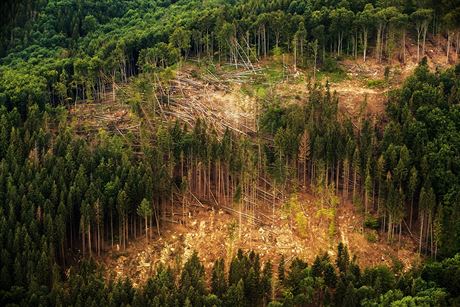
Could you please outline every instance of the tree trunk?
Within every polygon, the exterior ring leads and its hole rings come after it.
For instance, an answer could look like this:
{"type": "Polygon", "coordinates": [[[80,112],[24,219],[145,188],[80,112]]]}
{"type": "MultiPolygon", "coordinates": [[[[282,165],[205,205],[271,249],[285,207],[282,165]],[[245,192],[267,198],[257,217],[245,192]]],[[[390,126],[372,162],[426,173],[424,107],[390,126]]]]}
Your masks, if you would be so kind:
{"type": "Polygon", "coordinates": [[[380,61],[380,55],[381,41],[381,37],[382,27],[383,26],[379,25],[377,33],[376,51],[376,56],[378,61],[380,61]]]}
{"type": "Polygon", "coordinates": [[[387,240],[390,241],[392,240],[392,215],[390,212],[388,219],[388,227],[387,236],[387,240]]]}
{"type": "Polygon", "coordinates": [[[307,187],[307,161],[308,160],[304,159],[303,164],[303,183],[306,190],[307,187]]]}
{"type": "Polygon", "coordinates": [[[340,163],[341,162],[337,161],[336,172],[336,194],[339,195],[339,181],[340,167],[340,163]]]}
{"type": "Polygon", "coordinates": [[[449,64],[450,46],[451,44],[450,42],[451,34],[450,36],[450,31],[447,31],[447,55],[446,64],[449,64]]]}
{"type": "Polygon", "coordinates": [[[421,30],[419,26],[417,29],[417,62],[421,61],[420,60],[420,42],[421,30]]]}
{"type": "Polygon", "coordinates": [[[413,207],[414,197],[412,194],[411,198],[410,207],[410,213],[409,228],[412,229],[412,225],[413,213],[413,207]]]}
{"type": "Polygon", "coordinates": [[[294,70],[297,71],[297,40],[295,40],[293,48],[294,48],[294,70]]]}
{"type": "MultiPolygon", "coordinates": [[[[149,239],[148,233],[147,218],[147,214],[145,217],[145,226],[146,240],[148,243],[149,239]]],[[[144,203],[145,205],[145,202],[144,203]]]]}
{"type": "Polygon", "coordinates": [[[119,232],[119,245],[121,249],[123,247],[122,240],[123,234],[122,229],[123,225],[122,222],[122,218],[119,214],[119,226],[118,224],[119,232]]]}
{"type": "Polygon", "coordinates": [[[98,221],[97,228],[97,253],[99,257],[100,255],[100,245],[101,247],[100,240],[100,224],[98,221]]]}
{"type": "Polygon", "coordinates": [[[92,224],[88,223],[88,233],[87,231],[88,237],[88,247],[90,258],[92,258],[92,250],[91,233],[91,225],[92,224]]]}
{"type": "Polygon", "coordinates": [[[110,224],[111,230],[111,246],[113,250],[114,239],[113,230],[113,211],[111,206],[110,211],[110,222],[111,226],[110,224]]]}
{"type": "Polygon", "coordinates": [[[420,215],[421,219],[420,226],[420,230],[419,247],[419,254],[421,254],[422,242],[423,232],[424,216],[423,212],[421,212],[420,215]]]}
{"type": "Polygon", "coordinates": [[[129,222],[127,214],[126,213],[125,224],[125,249],[128,245],[129,239],[129,222]]]}
{"type": "Polygon", "coordinates": [[[356,191],[357,175],[357,171],[355,167],[353,177],[353,201],[355,198],[356,194],[355,190],[356,191]]]}
{"type": "Polygon", "coordinates": [[[364,191],[365,196],[364,194],[365,198],[365,215],[367,215],[368,211],[368,203],[369,195],[368,197],[369,191],[368,192],[367,188],[366,186],[364,190],[365,192],[364,191]]]}
{"type": "Polygon", "coordinates": [[[425,56],[425,52],[426,40],[426,36],[428,28],[428,25],[425,25],[423,32],[423,40],[422,51],[422,55],[425,56]]]}
{"type": "Polygon", "coordinates": [[[65,242],[64,240],[66,240],[64,239],[62,240],[61,241],[61,252],[63,264],[64,268],[65,266],[65,250],[64,246],[65,242]]]}
{"type": "Polygon", "coordinates": [[[403,30],[403,63],[405,63],[406,59],[406,30],[403,30]]]}
{"type": "Polygon", "coordinates": [[[363,31],[363,60],[365,63],[366,59],[367,51],[368,35],[368,31],[369,30],[365,29],[363,31]]]}
{"type": "Polygon", "coordinates": [[[86,250],[85,233],[85,229],[84,225],[85,225],[83,218],[81,221],[81,226],[82,230],[81,228],[82,240],[82,246],[83,256],[87,255],[86,254],[86,250]]]}

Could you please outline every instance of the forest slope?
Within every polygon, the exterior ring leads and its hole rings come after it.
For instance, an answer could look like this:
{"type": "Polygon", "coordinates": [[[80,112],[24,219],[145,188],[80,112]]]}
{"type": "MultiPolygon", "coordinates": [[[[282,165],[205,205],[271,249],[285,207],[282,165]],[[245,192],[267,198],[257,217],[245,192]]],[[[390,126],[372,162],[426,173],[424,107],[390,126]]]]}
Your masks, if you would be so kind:
{"type": "MultiPolygon", "coordinates": [[[[0,305],[222,306],[309,305],[458,305],[459,264],[460,236],[460,65],[454,66],[460,50],[460,8],[456,1],[267,0],[153,0],[23,0],[2,2],[0,47],[0,305]],[[294,254],[313,259],[305,247],[310,235],[317,233],[312,250],[329,252],[317,256],[310,267],[303,259],[279,257],[279,263],[260,263],[264,253],[236,251],[215,262],[210,273],[208,258],[204,267],[196,253],[186,252],[187,260],[177,258],[173,269],[158,265],[144,285],[134,288],[130,279],[109,279],[93,261],[111,254],[122,261],[123,254],[176,226],[200,238],[209,225],[207,212],[192,213],[195,208],[205,209],[215,207],[215,225],[236,225],[238,239],[255,231],[253,239],[262,232],[278,231],[276,239],[294,254]],[[401,238],[403,259],[410,262],[415,253],[434,261],[404,272],[396,259],[392,268],[377,266],[361,270],[353,256],[373,247],[388,261],[401,238]],[[348,225],[354,226],[353,217],[365,228],[347,232],[348,225]],[[260,225],[248,227],[251,221],[259,221],[260,225]]],[[[216,231],[216,236],[228,237],[229,233],[216,231]]],[[[135,254],[127,262],[139,262],[135,254]]],[[[123,276],[137,276],[126,271],[123,276]]]]}

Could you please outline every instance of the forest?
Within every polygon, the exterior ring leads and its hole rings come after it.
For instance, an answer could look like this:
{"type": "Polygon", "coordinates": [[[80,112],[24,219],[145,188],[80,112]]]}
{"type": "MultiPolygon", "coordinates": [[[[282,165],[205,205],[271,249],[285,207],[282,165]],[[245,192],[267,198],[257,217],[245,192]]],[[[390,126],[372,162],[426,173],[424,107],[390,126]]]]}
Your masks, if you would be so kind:
{"type": "Polygon", "coordinates": [[[0,52],[0,305],[115,306],[451,306],[460,304],[460,68],[457,62],[460,49],[460,6],[457,1],[262,0],[154,0],[21,0],[1,3],[0,52]],[[217,258],[210,273],[206,271],[197,252],[178,266],[159,266],[144,286],[135,287],[128,279],[105,278],[99,260],[108,249],[126,250],[131,243],[145,236],[146,240],[163,234],[165,225],[179,212],[184,217],[191,196],[202,202],[230,207],[239,212],[239,221],[255,214],[261,203],[276,220],[275,211],[292,193],[302,191],[323,199],[325,208],[334,211],[338,198],[358,204],[367,223],[380,232],[389,244],[397,244],[404,232],[416,239],[417,251],[425,262],[407,271],[397,266],[361,267],[346,245],[339,242],[333,257],[326,253],[318,255],[312,264],[298,258],[262,263],[257,250],[236,252],[229,263],[217,258]],[[295,70],[309,70],[313,76],[299,104],[287,104],[277,99],[260,100],[255,133],[243,134],[229,127],[220,132],[205,118],[199,118],[191,125],[178,120],[165,120],[161,112],[169,103],[172,78],[187,62],[226,65],[256,72],[255,64],[281,57],[295,70]],[[357,121],[340,111],[338,94],[331,90],[329,82],[317,82],[315,74],[333,68],[342,58],[385,65],[408,62],[407,45],[415,43],[417,67],[404,82],[387,93],[384,112],[379,117],[361,116],[357,121]],[[111,133],[102,129],[83,136],[72,123],[72,108],[110,98],[113,102],[124,99],[121,87],[134,83],[138,92],[125,100],[139,122],[139,133],[111,133]],[[430,69],[427,58],[427,42],[438,36],[446,68],[430,69]]]}

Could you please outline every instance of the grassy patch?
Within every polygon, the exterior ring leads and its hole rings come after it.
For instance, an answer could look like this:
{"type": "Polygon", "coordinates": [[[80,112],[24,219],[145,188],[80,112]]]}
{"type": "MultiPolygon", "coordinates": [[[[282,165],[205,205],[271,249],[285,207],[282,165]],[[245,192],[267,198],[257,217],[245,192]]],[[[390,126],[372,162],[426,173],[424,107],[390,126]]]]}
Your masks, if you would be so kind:
{"type": "Polygon", "coordinates": [[[291,218],[294,220],[296,228],[300,236],[305,238],[307,236],[308,224],[308,218],[304,213],[299,202],[297,194],[293,194],[287,202],[282,206],[281,217],[284,219],[291,218]]]}
{"type": "Polygon", "coordinates": [[[299,211],[295,216],[295,220],[297,225],[297,229],[298,229],[300,235],[305,238],[307,234],[307,228],[308,222],[307,218],[304,213],[299,211]]]}
{"type": "Polygon", "coordinates": [[[323,208],[318,210],[316,214],[318,218],[324,218],[329,221],[328,230],[328,234],[331,239],[335,236],[336,232],[335,218],[336,216],[336,208],[334,207],[332,208],[323,208]]]}
{"type": "Polygon", "coordinates": [[[324,62],[322,66],[320,71],[318,72],[316,76],[318,80],[328,80],[333,83],[338,83],[347,79],[348,79],[348,75],[347,74],[340,66],[338,60],[334,58],[328,57],[324,62]]]}
{"type": "Polygon", "coordinates": [[[371,80],[367,80],[366,84],[368,88],[385,88],[383,87],[387,86],[387,82],[383,79],[373,79],[371,80]]]}
{"type": "Polygon", "coordinates": [[[272,63],[263,69],[261,74],[257,75],[254,79],[254,83],[257,84],[262,84],[267,85],[279,82],[283,80],[285,76],[282,65],[276,63],[272,63]]]}
{"type": "Polygon", "coordinates": [[[278,65],[272,65],[263,71],[266,77],[268,82],[273,83],[283,80],[284,76],[283,68],[278,65]]]}
{"type": "Polygon", "coordinates": [[[372,243],[376,243],[378,239],[378,236],[377,231],[373,230],[365,232],[365,236],[368,242],[372,243]]]}
{"type": "Polygon", "coordinates": [[[341,71],[330,72],[326,72],[322,71],[318,72],[316,76],[318,80],[327,80],[332,83],[338,83],[348,79],[348,75],[344,71],[340,70],[341,71]]]}

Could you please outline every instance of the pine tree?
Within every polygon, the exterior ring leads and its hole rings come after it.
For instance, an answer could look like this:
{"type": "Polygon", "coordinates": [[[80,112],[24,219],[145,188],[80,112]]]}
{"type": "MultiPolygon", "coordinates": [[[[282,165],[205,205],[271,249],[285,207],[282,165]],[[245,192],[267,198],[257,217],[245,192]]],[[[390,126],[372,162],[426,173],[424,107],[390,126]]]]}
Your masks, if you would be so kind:
{"type": "Polygon", "coordinates": [[[219,259],[214,262],[214,265],[212,270],[211,283],[211,289],[213,294],[217,295],[217,297],[222,298],[226,292],[227,290],[227,285],[225,275],[224,265],[224,261],[223,259],[219,259]]]}
{"type": "Polygon", "coordinates": [[[244,289],[244,284],[243,279],[240,279],[238,283],[234,284],[229,287],[227,292],[224,297],[223,302],[224,300],[224,306],[232,307],[233,306],[240,307],[244,307],[246,304],[244,289]]]}
{"type": "Polygon", "coordinates": [[[340,242],[338,245],[337,251],[337,255],[336,264],[341,274],[346,274],[348,271],[349,264],[350,262],[348,250],[347,246],[340,242]]]}
{"type": "Polygon", "coordinates": [[[335,288],[335,287],[337,283],[337,275],[336,275],[334,267],[330,264],[327,264],[324,269],[324,280],[326,285],[330,288],[335,288]]]}
{"type": "Polygon", "coordinates": [[[278,268],[278,274],[277,279],[280,286],[284,284],[285,276],[285,260],[284,255],[281,255],[281,256],[278,268]]]}
{"type": "Polygon", "coordinates": [[[270,260],[268,260],[264,265],[264,267],[262,273],[260,284],[261,284],[260,290],[263,298],[263,305],[267,305],[271,299],[273,290],[272,292],[273,287],[272,286],[273,282],[272,277],[273,279],[273,268],[270,260]]]}
{"type": "Polygon", "coordinates": [[[146,239],[148,242],[149,237],[148,232],[148,220],[152,215],[152,209],[150,203],[144,198],[137,208],[137,214],[142,217],[144,218],[145,224],[145,231],[146,239]]]}
{"type": "Polygon", "coordinates": [[[307,183],[308,174],[307,170],[308,170],[307,164],[310,158],[310,144],[309,135],[307,130],[304,130],[300,140],[299,151],[298,155],[299,161],[301,164],[303,168],[302,173],[303,182],[303,186],[306,188],[308,186],[307,183]]]}

